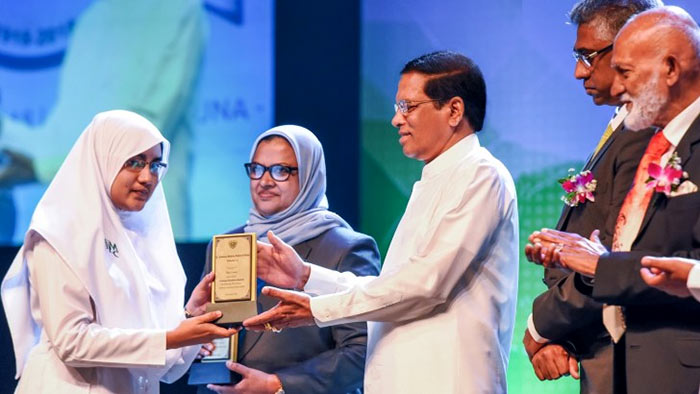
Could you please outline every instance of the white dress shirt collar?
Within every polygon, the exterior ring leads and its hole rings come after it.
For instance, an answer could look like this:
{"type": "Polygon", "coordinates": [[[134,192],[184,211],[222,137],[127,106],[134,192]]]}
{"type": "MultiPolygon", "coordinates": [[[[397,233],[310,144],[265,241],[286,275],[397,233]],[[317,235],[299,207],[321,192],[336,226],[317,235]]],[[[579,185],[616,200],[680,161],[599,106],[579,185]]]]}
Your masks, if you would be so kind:
{"type": "Polygon", "coordinates": [[[425,165],[422,171],[422,175],[421,180],[427,179],[437,175],[453,166],[457,162],[481,146],[480,145],[477,135],[473,133],[463,138],[454,145],[439,155],[429,163],[425,165]]]}
{"type": "Polygon", "coordinates": [[[664,136],[673,146],[677,147],[680,141],[698,116],[700,116],[700,96],[694,102],[687,107],[669,122],[663,129],[664,136]]]}
{"type": "Polygon", "coordinates": [[[628,114],[628,111],[625,105],[623,105],[616,108],[615,113],[614,115],[610,121],[610,125],[612,129],[613,130],[617,130],[620,126],[628,114]]]}

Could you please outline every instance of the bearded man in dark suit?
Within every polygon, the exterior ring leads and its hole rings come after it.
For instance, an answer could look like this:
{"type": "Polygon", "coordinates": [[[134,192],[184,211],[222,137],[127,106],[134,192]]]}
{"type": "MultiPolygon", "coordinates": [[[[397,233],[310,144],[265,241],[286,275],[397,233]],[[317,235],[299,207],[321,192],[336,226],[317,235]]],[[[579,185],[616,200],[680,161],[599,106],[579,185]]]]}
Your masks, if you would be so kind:
{"type": "Polygon", "coordinates": [[[551,264],[574,271],[575,288],[582,294],[613,307],[611,331],[620,335],[615,347],[616,355],[621,362],[614,365],[614,378],[625,385],[618,392],[643,393],[696,393],[700,384],[700,304],[691,298],[678,298],[646,284],[640,275],[642,256],[659,255],[698,258],[700,254],[700,194],[697,186],[700,182],[700,81],[700,29],[691,16],[678,7],[665,7],[645,12],[630,20],[615,39],[612,61],[616,76],[611,92],[618,95],[630,111],[625,123],[631,130],[653,126],[663,129],[653,136],[637,168],[632,187],[626,196],[617,218],[610,250],[598,242],[573,234],[544,229],[537,240],[553,250],[551,264]]]}
{"type": "MultiPolygon", "coordinates": [[[[597,146],[582,171],[590,171],[596,182],[594,200],[565,206],[558,222],[557,229],[587,236],[599,228],[601,242],[610,247],[617,213],[630,186],[638,163],[654,130],[650,129],[634,133],[622,125],[628,111],[621,104],[620,97],[611,94],[610,89],[616,74],[610,63],[613,41],[618,31],[632,15],[659,6],[660,2],[655,0],[616,1],[597,0],[582,0],[575,4],[569,15],[571,23],[578,26],[574,52],[576,61],[574,76],[583,82],[583,86],[596,105],[613,105],[616,110],[597,146]]],[[[574,284],[574,275],[569,272],[554,268],[545,270],[544,281],[549,289],[535,299],[524,340],[525,347],[539,379],[557,379],[568,373],[578,378],[578,361],[581,366],[581,392],[601,394],[614,392],[611,364],[613,359],[613,349],[609,336],[602,323],[602,304],[576,291],[574,284]]],[[[544,250],[541,244],[534,242],[526,246],[526,256],[532,261],[541,261],[544,250]]]]}

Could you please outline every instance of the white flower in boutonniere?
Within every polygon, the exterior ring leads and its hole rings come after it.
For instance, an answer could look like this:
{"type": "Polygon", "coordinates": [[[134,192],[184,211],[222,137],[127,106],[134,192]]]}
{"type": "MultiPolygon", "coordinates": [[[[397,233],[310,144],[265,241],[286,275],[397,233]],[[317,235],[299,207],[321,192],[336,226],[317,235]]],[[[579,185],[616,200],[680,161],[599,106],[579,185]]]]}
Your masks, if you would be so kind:
{"type": "Polygon", "coordinates": [[[662,167],[655,163],[650,163],[648,169],[649,178],[645,182],[647,188],[653,188],[655,192],[663,193],[667,196],[672,196],[673,193],[677,191],[682,181],[688,178],[688,173],[683,171],[680,164],[681,160],[675,151],[673,153],[665,167],[662,167]]]}
{"type": "Polygon", "coordinates": [[[569,170],[569,175],[566,177],[558,180],[566,194],[560,198],[568,206],[574,207],[587,201],[595,202],[594,193],[597,183],[590,171],[583,171],[577,174],[573,168],[569,170]]]}

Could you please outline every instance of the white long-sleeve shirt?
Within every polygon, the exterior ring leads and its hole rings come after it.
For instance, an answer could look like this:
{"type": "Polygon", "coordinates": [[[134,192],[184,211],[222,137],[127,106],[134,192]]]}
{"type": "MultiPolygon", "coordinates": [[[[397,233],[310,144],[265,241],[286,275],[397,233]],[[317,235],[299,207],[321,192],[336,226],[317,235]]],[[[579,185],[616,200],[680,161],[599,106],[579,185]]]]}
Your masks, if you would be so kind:
{"type": "Polygon", "coordinates": [[[514,321],[518,267],[518,220],[515,188],[510,173],[485,149],[480,147],[476,135],[469,135],[424,167],[421,179],[415,184],[404,215],[394,235],[379,277],[356,277],[348,272],[342,273],[313,266],[305,291],[314,294],[324,294],[311,299],[312,314],[320,326],[368,320],[369,337],[364,389],[368,393],[490,393],[507,392],[506,371],[514,321]]]}
{"type": "Polygon", "coordinates": [[[184,374],[198,351],[198,345],[180,349],[166,350],[166,329],[130,329],[110,328],[102,326],[89,294],[80,280],[50,245],[42,239],[35,243],[33,249],[26,252],[29,273],[31,313],[41,330],[39,341],[31,350],[17,388],[16,393],[159,393],[159,380],[169,382],[175,380],[184,374]]]}
{"type": "Polygon", "coordinates": [[[687,286],[690,291],[692,295],[696,300],[700,302],[700,263],[693,265],[690,271],[687,281],[687,286]]]}

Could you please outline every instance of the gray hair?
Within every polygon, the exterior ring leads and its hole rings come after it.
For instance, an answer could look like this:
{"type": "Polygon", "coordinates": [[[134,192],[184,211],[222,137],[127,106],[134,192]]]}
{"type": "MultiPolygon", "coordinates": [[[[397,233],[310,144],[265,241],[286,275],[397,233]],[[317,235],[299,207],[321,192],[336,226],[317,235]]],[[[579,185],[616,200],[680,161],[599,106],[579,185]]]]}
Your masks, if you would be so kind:
{"type": "Polygon", "coordinates": [[[600,32],[613,39],[618,32],[632,16],[647,10],[663,6],[662,0],[579,0],[573,7],[569,13],[569,19],[572,24],[579,25],[594,22],[599,23],[600,32]]]}

